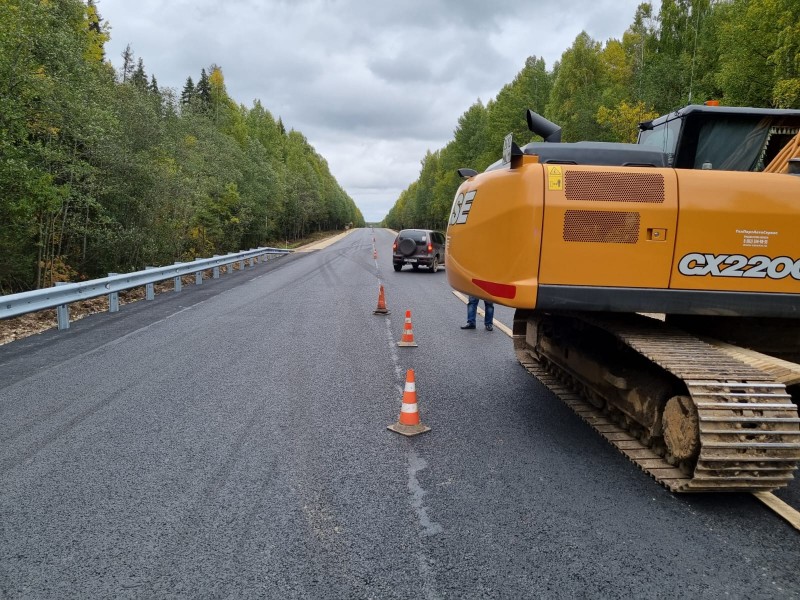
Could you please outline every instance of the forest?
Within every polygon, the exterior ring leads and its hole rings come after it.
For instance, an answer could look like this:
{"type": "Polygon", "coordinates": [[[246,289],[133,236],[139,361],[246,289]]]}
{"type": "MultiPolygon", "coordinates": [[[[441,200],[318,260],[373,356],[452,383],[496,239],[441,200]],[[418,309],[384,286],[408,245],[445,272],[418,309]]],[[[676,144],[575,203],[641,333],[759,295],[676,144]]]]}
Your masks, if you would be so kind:
{"type": "Polygon", "coordinates": [[[301,239],[315,232],[365,225],[361,212],[331,174],[327,164],[299,131],[288,130],[258,100],[249,108],[235,102],[226,91],[222,68],[214,64],[187,78],[182,90],[160,89],[155,73],[147,74],[144,63],[128,46],[121,70],[115,70],[104,53],[110,29],[91,0],[1,0],[0,5],[0,295],[120,272],[301,239]]]}
{"type": "Polygon", "coordinates": [[[543,59],[535,56],[528,57],[520,73],[485,104],[478,99],[459,119],[451,141],[443,148],[429,152],[422,158],[420,176],[401,193],[382,224],[397,229],[412,227],[445,229],[453,197],[461,181],[455,171],[463,166],[481,171],[501,157],[503,138],[511,132],[519,146],[538,139],[526,129],[525,110],[532,109],[562,127],[562,141],[636,142],[637,124],[688,105],[717,99],[721,105],[800,109],[800,0],[662,0],[657,13],[650,3],[641,3],[621,40],[596,41],[582,31],[549,71],[543,59]]]}

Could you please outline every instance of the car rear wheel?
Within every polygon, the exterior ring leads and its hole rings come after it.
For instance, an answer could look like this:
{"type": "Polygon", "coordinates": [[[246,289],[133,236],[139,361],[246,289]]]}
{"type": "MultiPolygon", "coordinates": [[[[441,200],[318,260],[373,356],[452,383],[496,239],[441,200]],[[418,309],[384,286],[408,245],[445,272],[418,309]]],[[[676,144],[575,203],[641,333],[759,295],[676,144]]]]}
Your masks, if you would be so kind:
{"type": "Polygon", "coordinates": [[[402,264],[394,264],[393,267],[394,267],[394,271],[398,272],[401,271],[402,267],[402,264]]]}
{"type": "Polygon", "coordinates": [[[436,273],[438,270],[439,265],[438,258],[437,256],[434,256],[432,261],[430,267],[431,272],[436,273]]]}

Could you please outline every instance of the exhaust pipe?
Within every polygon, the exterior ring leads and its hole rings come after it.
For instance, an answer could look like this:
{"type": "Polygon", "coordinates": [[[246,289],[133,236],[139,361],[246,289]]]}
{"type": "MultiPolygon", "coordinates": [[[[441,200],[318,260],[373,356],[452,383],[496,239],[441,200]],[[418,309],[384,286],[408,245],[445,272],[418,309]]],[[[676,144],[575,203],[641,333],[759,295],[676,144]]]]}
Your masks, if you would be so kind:
{"type": "Polygon", "coordinates": [[[526,115],[527,124],[530,131],[537,135],[541,136],[545,142],[552,143],[557,143],[561,142],[561,127],[555,124],[532,110],[528,109],[526,115]]]}

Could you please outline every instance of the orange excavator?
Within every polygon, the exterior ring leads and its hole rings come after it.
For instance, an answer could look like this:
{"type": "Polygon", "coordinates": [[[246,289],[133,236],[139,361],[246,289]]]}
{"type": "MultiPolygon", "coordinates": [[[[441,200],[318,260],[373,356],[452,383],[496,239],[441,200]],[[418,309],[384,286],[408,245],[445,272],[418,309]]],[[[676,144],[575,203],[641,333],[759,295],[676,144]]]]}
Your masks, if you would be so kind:
{"type": "Polygon", "coordinates": [[[532,373],[570,392],[565,397],[574,410],[638,465],[674,492],[763,491],[786,486],[800,460],[800,420],[796,403],[800,384],[800,131],[800,111],[692,105],[640,125],[638,143],[560,142],[560,128],[532,111],[527,112],[528,129],[545,140],[520,147],[508,135],[501,158],[482,173],[460,168],[464,180],[455,195],[447,231],[446,258],[448,282],[457,290],[515,308],[513,342],[519,361],[532,373]]]}

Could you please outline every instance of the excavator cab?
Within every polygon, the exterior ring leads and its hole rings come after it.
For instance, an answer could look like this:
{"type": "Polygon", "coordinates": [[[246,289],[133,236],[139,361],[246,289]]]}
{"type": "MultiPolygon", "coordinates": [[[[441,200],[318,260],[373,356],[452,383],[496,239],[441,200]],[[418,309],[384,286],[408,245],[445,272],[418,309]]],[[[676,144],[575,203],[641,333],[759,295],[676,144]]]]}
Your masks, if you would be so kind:
{"type": "Polygon", "coordinates": [[[638,144],[665,153],[668,158],[669,166],[680,169],[698,169],[759,172],[766,170],[781,152],[800,133],[800,110],[748,108],[744,107],[723,107],[715,105],[690,105],[658,118],[639,124],[638,144]]]}

